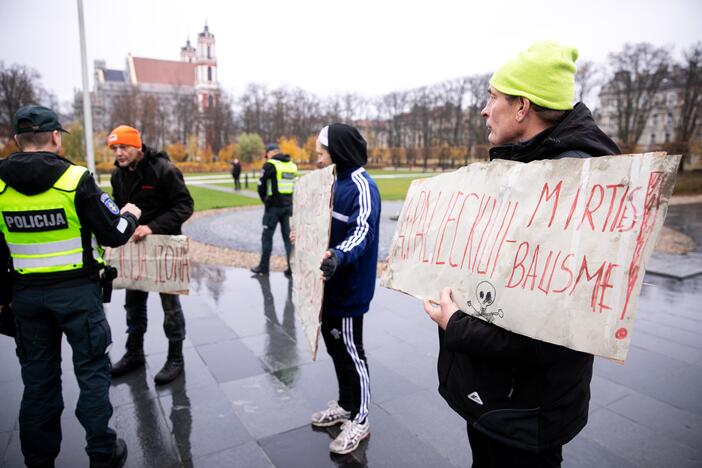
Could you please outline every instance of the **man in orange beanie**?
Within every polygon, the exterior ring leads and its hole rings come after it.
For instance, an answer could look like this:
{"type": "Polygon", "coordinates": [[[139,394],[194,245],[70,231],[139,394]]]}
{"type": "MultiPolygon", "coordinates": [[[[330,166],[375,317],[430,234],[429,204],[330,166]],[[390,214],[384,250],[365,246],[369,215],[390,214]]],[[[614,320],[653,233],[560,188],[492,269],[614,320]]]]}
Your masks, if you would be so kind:
{"type": "MultiPolygon", "coordinates": [[[[182,224],[193,214],[194,202],[186,186],[181,172],[171,163],[166,152],[157,152],[143,144],[138,129],[122,124],[109,134],[107,142],[115,157],[116,168],[113,172],[111,179],[114,199],[119,206],[129,203],[135,203],[142,208],[142,216],[132,238],[137,243],[150,234],[181,234],[182,224]]],[[[147,328],[147,304],[148,292],[126,289],[125,305],[128,336],[125,355],[113,365],[111,372],[114,378],[144,365],[143,336],[147,328]]],[[[182,343],[185,337],[185,321],[178,295],[160,293],[164,315],[163,327],[169,342],[168,358],[165,364],[155,377],[156,384],[164,384],[174,380],[182,371],[184,366],[182,343]]]]}

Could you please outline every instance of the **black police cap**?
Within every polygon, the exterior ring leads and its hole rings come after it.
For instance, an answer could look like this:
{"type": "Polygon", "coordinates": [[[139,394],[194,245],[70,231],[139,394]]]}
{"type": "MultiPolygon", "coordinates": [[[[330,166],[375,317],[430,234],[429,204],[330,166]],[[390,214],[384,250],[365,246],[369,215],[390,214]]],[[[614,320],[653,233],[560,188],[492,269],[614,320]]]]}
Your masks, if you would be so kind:
{"type": "Polygon", "coordinates": [[[36,105],[28,105],[20,108],[15,114],[13,120],[14,134],[29,133],[33,133],[50,132],[56,130],[63,132],[68,133],[61,125],[55,112],[48,108],[36,105]]]}

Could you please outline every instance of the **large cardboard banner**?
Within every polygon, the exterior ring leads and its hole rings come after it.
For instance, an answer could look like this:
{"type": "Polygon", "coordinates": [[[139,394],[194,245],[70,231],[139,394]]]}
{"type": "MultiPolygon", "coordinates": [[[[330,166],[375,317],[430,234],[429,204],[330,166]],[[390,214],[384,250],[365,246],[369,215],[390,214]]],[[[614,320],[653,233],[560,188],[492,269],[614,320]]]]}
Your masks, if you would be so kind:
{"type": "Polygon", "coordinates": [[[507,330],[569,348],[619,360],[626,357],[645,267],[664,221],[680,158],[659,153],[533,162],[528,164],[499,160],[469,165],[455,172],[413,182],[402,210],[381,285],[421,298],[437,300],[441,288],[451,286],[455,301],[464,311],[507,330]]]}
{"type": "Polygon", "coordinates": [[[293,213],[291,225],[296,237],[291,260],[293,276],[293,304],[302,324],[303,330],[315,360],[318,347],[318,340],[321,327],[321,311],[324,285],[321,276],[320,266],[324,253],[328,247],[331,224],[331,212],[335,165],[323,169],[314,171],[298,179],[295,184],[293,202],[293,213]]]}
{"type": "Polygon", "coordinates": [[[147,236],[139,242],[130,241],[121,247],[106,249],[105,258],[107,263],[117,268],[119,274],[113,283],[113,287],[117,289],[124,288],[154,292],[161,292],[175,294],[188,294],[190,275],[190,265],[188,253],[188,238],[183,235],[152,235],[147,236]]]}

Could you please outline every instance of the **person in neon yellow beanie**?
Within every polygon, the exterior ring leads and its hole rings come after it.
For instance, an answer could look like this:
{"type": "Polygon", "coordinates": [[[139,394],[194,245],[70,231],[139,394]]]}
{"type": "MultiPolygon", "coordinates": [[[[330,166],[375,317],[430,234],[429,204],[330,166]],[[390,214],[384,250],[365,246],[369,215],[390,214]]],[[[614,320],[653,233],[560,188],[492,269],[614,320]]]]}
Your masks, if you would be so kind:
{"type": "Polygon", "coordinates": [[[533,103],[548,109],[561,110],[569,110],[573,108],[573,99],[575,88],[576,61],[578,57],[578,51],[573,47],[565,46],[553,41],[536,42],[528,50],[520,52],[516,57],[506,63],[493,74],[490,83],[495,89],[507,95],[522,96],[527,98],[533,103]]]}
{"type": "Polygon", "coordinates": [[[583,103],[574,104],[576,61],[578,57],[577,49],[550,40],[536,43],[507,62],[494,73],[490,81],[488,102],[482,112],[489,132],[488,139],[493,147],[490,151],[491,159],[510,159],[526,162],[539,159],[551,159],[565,153],[570,156],[596,156],[621,153],[617,145],[596,126],[591,113],[583,103]],[[589,138],[581,138],[580,133],[584,131],[589,138]],[[528,149],[523,145],[529,141],[528,149]],[[559,141],[559,145],[554,145],[555,140],[559,141]]]}
{"type": "MultiPolygon", "coordinates": [[[[440,393],[453,409],[466,420],[474,467],[561,467],[562,446],[574,438],[587,423],[593,356],[516,334],[462,311],[452,298],[450,287],[440,291],[440,305],[424,302],[425,311],[439,326],[440,347],[438,362],[440,393]]],[[[482,111],[489,133],[491,159],[504,159],[523,162],[568,157],[591,157],[621,153],[616,144],[597,127],[588,108],[582,103],[573,104],[577,49],[554,42],[538,42],[500,67],[491,78],[488,102],[482,111]]]]}

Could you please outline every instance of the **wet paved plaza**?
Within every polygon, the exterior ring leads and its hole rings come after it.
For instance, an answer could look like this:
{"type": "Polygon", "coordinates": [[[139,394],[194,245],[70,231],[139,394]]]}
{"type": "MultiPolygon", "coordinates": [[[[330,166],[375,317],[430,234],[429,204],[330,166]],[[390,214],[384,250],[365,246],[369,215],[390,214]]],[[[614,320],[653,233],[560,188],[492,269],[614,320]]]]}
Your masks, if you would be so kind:
{"type": "MultiPolygon", "coordinates": [[[[327,447],[336,431],[313,430],[309,424],[309,416],[337,397],[334,370],[321,341],[317,362],[313,362],[292,306],[289,280],[280,273],[252,278],[248,270],[193,264],[191,294],[182,298],[187,324],[184,374],[171,384],[156,388],[152,379],[165,360],[167,345],[162,328],[162,314],[157,294],[149,295],[150,325],[145,342],[146,368],[112,382],[111,399],[114,407],[113,426],[129,445],[128,467],[432,467],[469,467],[471,458],[463,421],[451,411],[437,393],[436,359],[438,351],[436,327],[424,313],[419,300],[379,287],[365,322],[365,340],[371,378],[372,401],[370,413],[371,435],[353,455],[331,456],[327,447]]],[[[648,274],[645,278],[629,356],[624,365],[596,358],[589,422],[583,432],[564,448],[565,467],[701,467],[702,459],[702,274],[683,280],[648,274]]],[[[22,467],[17,419],[22,387],[13,341],[0,335],[0,466],[22,467]]],[[[79,391],[71,367],[71,351],[64,339],[64,387],[63,441],[57,467],[88,466],[83,431],[73,413],[79,391]]],[[[114,338],[113,359],[121,355],[126,341],[122,291],[116,291],[106,310],[114,338]]],[[[670,207],[669,220],[675,228],[686,219],[686,210],[699,210],[699,205],[687,208],[670,207]]],[[[700,240],[699,218],[689,233],[700,240]]],[[[691,256],[679,256],[678,264],[693,261],[691,256]]],[[[384,219],[393,214],[384,208],[384,219]]]]}
{"type": "MultiPolygon", "coordinates": [[[[114,381],[110,394],[115,409],[112,424],[129,445],[129,467],[357,467],[468,467],[471,460],[463,423],[438,396],[435,366],[438,347],[435,326],[425,315],[418,300],[379,287],[364,329],[370,370],[373,402],[370,410],[371,436],[354,455],[330,456],[327,447],[334,433],[313,430],[308,423],[309,415],[337,397],[333,369],[322,342],[318,360],[313,362],[291,304],[288,278],[277,272],[266,278],[251,278],[246,270],[211,266],[195,266],[191,294],[183,298],[188,330],[185,348],[185,374],[171,384],[156,389],[152,379],[166,358],[166,341],[162,331],[160,303],[156,294],[149,296],[150,326],[146,338],[147,368],[114,381]]],[[[565,467],[702,466],[702,308],[702,276],[682,281],[648,275],[645,279],[631,350],[624,366],[597,358],[592,386],[591,419],[584,431],[564,449],[565,467]]],[[[7,467],[22,466],[17,421],[22,385],[12,340],[0,336],[0,458],[7,467]]],[[[78,390],[71,368],[70,349],[64,342],[64,387],[63,444],[57,467],[87,466],[82,429],[73,414],[78,390]]],[[[126,340],[122,291],[117,291],[107,311],[114,338],[113,356],[121,355],[126,340]]]]}

